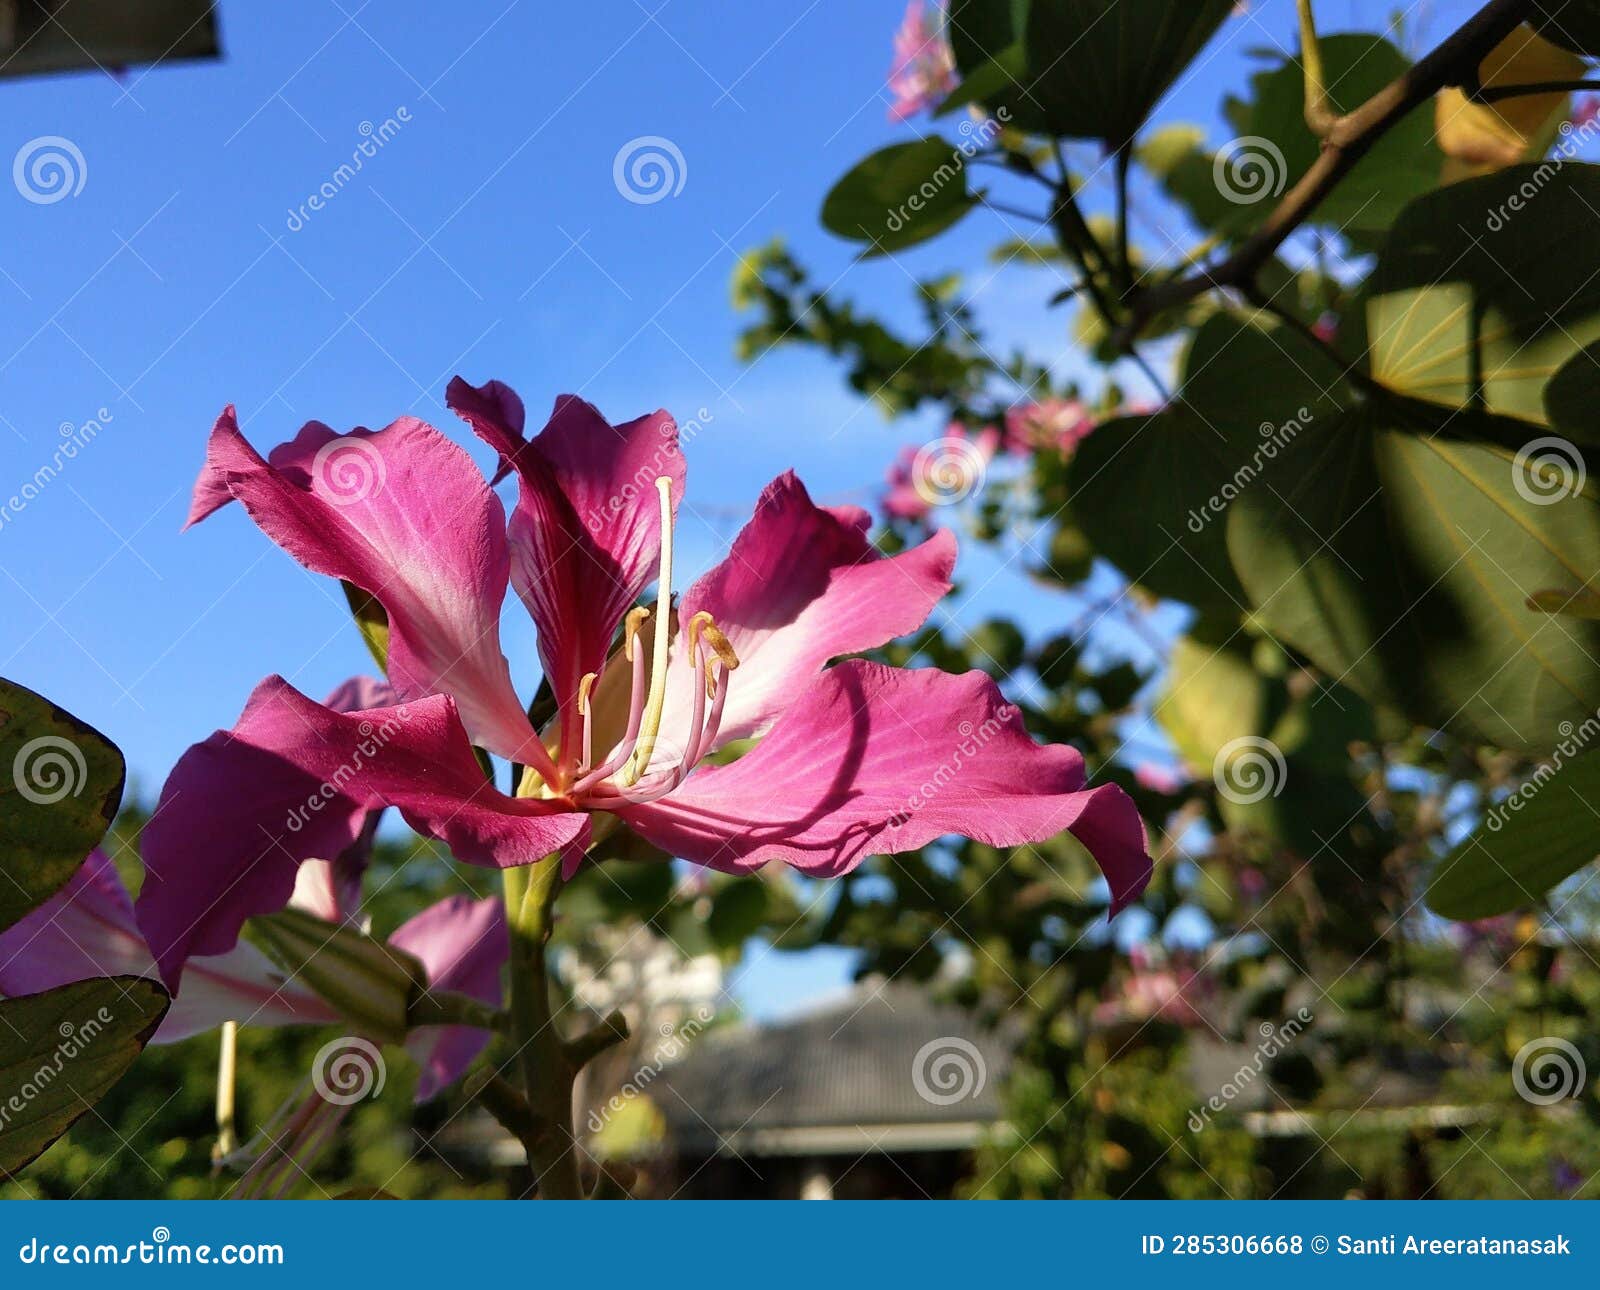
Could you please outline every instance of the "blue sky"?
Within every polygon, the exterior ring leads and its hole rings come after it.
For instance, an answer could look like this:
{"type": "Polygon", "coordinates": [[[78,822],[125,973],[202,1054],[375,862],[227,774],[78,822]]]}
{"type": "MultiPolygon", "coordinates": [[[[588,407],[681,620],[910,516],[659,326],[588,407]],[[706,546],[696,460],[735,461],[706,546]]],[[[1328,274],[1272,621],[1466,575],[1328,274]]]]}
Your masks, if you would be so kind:
{"type": "MultiPolygon", "coordinates": [[[[1065,314],[1040,308],[1053,287],[1033,271],[982,269],[982,252],[1007,231],[985,215],[928,248],[868,266],[817,227],[816,211],[830,183],[861,155],[916,128],[887,122],[884,78],[900,0],[824,0],[733,6],[666,0],[593,0],[585,6],[320,0],[284,7],[221,0],[223,62],[0,82],[0,162],[44,135],[69,139],[82,158],[82,190],[47,204],[0,185],[0,501],[51,459],[67,430],[101,418],[105,429],[0,530],[0,669],[104,729],[128,754],[134,792],[149,800],[183,746],[232,721],[254,681],[275,670],[316,697],[367,663],[336,589],[274,550],[235,507],[186,535],[179,532],[207,430],[224,403],[237,403],[248,436],[265,449],[315,417],[342,429],[413,413],[457,433],[440,400],[450,375],[508,380],[537,412],[562,391],[577,390],[617,421],[664,405],[682,419],[710,413],[690,452],[690,497],[706,521],[684,524],[682,562],[692,572],[721,553],[764,481],[791,465],[827,500],[867,502],[896,446],[938,432],[928,421],[891,426],[849,394],[826,360],[786,351],[748,368],[735,361],[728,279],[737,251],[781,233],[824,281],[903,317],[910,274],[968,267],[1001,345],[1024,344],[1076,373],[1065,314]],[[612,178],[617,152],[642,135],[669,139],[684,159],[681,192],[648,205],[624,200],[612,178]],[[290,218],[375,129],[388,138],[322,210],[290,218]]],[[[1202,76],[1176,93],[1161,115],[1211,121],[1221,85],[1243,86],[1248,49],[1284,41],[1294,14],[1289,0],[1257,0],[1257,14],[1235,21],[1202,76]]],[[[1017,570],[969,548],[961,570],[972,590],[957,617],[1019,607],[1017,570]]],[[[525,692],[537,681],[531,632],[512,597],[504,643],[525,692]]],[[[1036,625],[1069,618],[1064,600],[1035,601],[1023,612],[1036,625]]],[[[1357,7],[1339,0],[1325,7],[1334,27],[1357,7]]]]}

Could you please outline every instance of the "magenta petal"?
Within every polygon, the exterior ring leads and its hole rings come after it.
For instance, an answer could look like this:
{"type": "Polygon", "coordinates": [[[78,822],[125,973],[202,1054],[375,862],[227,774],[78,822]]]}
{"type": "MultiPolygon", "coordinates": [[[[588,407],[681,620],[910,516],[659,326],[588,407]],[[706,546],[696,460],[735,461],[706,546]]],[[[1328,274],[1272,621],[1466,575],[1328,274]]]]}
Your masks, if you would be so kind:
{"type": "Polygon", "coordinates": [[[840,664],[816,679],[754,749],[729,765],[700,768],[673,793],[656,802],[617,811],[637,833],[671,854],[732,872],[747,872],[778,858],[811,875],[832,876],[848,871],[868,855],[912,850],[949,833],[1001,847],[1041,841],[1068,829],[1091,850],[1110,883],[1116,909],[1141,892],[1151,871],[1138,813],[1115,785],[1084,792],[1083,758],[1072,747],[1037,745],[991,679],[978,671],[956,676],[932,669],[902,670],[854,659],[840,664]]]}
{"type": "Polygon", "coordinates": [[[447,390],[446,403],[517,470],[520,483],[519,499],[511,520],[512,581],[537,625],[540,655],[562,711],[564,738],[576,737],[578,725],[573,712],[582,675],[602,669],[619,621],[654,575],[660,551],[660,518],[655,479],[669,478],[674,509],[683,494],[685,470],[675,422],[664,410],[614,427],[592,405],[572,395],[560,396],[545,430],[531,440],[523,438],[520,400],[498,381],[475,388],[457,376],[447,390]]]}
{"type": "MultiPolygon", "coordinates": [[[[82,980],[112,975],[157,976],[156,965],[136,925],[132,904],[113,863],[97,848],[62,891],[0,935],[0,994],[15,995],[34,993],[82,980]]],[[[335,1014],[313,994],[294,985],[259,951],[243,942],[227,953],[193,960],[179,992],[157,1032],[153,1042],[173,1042],[212,1028],[226,1020],[263,1026],[326,1022],[335,1014]]]]}
{"type": "Polygon", "coordinates": [[[283,908],[295,888],[297,867],[302,860],[339,855],[356,840],[369,811],[394,805],[414,828],[445,843],[462,861],[497,866],[528,864],[587,838],[588,818],[547,801],[507,798],[486,781],[452,702],[443,696],[351,714],[338,714],[297,692],[278,676],[258,685],[233,731],[220,731],[186,751],[167,780],[155,813],[142,835],[147,877],[137,905],[138,922],[169,985],[175,986],[187,957],[229,950],[246,918],[283,908]]]}
{"type": "MultiPolygon", "coordinates": [[[[457,895],[434,904],[405,923],[389,938],[391,944],[416,956],[426,968],[430,989],[462,993],[494,1007],[502,1002],[501,974],[510,950],[503,904],[497,897],[476,901],[457,895]]],[[[409,1036],[405,1046],[422,1069],[415,1095],[417,1102],[427,1101],[461,1075],[488,1042],[489,1032],[469,1026],[421,1027],[409,1036]]]]}
{"type": "MultiPolygon", "coordinates": [[[[696,612],[709,611],[739,656],[740,664],[732,675],[717,745],[761,733],[798,698],[830,659],[871,649],[919,628],[948,589],[957,551],[953,535],[944,530],[896,557],[881,557],[865,535],[871,518],[857,508],[833,510],[816,506],[793,473],[785,473],[766,487],[750,520],[735,541],[728,558],[694,584],[683,598],[679,620],[687,623],[696,612]]],[[[689,725],[693,693],[687,670],[674,667],[661,731],[673,739],[689,725]]]]}
{"type": "Polygon", "coordinates": [[[388,673],[397,693],[406,700],[440,692],[455,698],[475,742],[514,759],[534,735],[515,692],[499,642],[499,617],[510,569],[503,507],[465,451],[419,420],[404,417],[381,431],[358,430],[342,437],[315,421],[264,460],[241,435],[231,405],[215,423],[190,516],[191,524],[216,509],[223,484],[271,539],[313,571],[349,581],[377,598],[390,619],[388,673]]]}

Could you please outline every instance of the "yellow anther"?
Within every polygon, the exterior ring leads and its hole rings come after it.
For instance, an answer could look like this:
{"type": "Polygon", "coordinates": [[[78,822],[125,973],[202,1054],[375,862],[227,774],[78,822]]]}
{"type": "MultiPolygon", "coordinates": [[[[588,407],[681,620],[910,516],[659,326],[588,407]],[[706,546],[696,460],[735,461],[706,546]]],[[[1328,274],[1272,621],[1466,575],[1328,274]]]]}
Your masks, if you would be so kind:
{"type": "Polygon", "coordinates": [[[673,541],[672,481],[665,476],[655,480],[659,496],[661,548],[656,615],[649,683],[638,740],[632,757],[619,776],[618,781],[624,788],[636,783],[648,766],[654,751],[665,702],[670,624],[673,541]]]}
{"type": "Polygon", "coordinates": [[[590,672],[585,674],[580,681],[577,700],[577,708],[579,716],[586,716],[589,711],[590,697],[591,691],[598,678],[598,673],[590,672]]]}
{"type": "Polygon", "coordinates": [[[688,628],[687,657],[692,661],[695,656],[698,641],[702,637],[728,670],[738,667],[739,660],[730,642],[715,624],[714,616],[702,609],[692,616],[688,628]]]}
{"type": "Polygon", "coordinates": [[[630,610],[625,618],[623,648],[625,660],[632,663],[634,655],[634,643],[645,622],[650,618],[652,612],[648,607],[639,606],[630,610]]]}

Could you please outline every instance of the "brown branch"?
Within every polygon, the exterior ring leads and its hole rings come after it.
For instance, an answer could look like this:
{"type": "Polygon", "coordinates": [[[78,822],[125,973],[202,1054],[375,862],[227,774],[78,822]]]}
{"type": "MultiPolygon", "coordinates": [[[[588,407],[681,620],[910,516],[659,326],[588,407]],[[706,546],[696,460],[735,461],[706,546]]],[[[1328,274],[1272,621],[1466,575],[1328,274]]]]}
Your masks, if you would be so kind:
{"type": "Polygon", "coordinates": [[[1240,288],[1250,282],[1281,246],[1308,218],[1351,169],[1398,122],[1445,87],[1477,84],[1478,69],[1485,56],[1531,15],[1535,0],[1491,0],[1424,58],[1353,111],[1332,121],[1317,160],[1279,203],[1260,228],[1219,264],[1185,277],[1164,282],[1138,294],[1122,338],[1130,342],[1145,323],[1158,314],[1218,288],[1240,288]]]}

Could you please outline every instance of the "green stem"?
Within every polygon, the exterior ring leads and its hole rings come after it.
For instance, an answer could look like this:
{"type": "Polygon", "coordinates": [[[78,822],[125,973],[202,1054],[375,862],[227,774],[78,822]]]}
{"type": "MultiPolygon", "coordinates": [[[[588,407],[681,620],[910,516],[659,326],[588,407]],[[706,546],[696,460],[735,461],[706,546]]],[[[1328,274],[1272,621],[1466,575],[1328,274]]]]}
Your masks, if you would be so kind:
{"type": "Polygon", "coordinates": [[[560,856],[552,855],[534,865],[507,869],[504,873],[504,890],[510,936],[510,1017],[522,1085],[536,1130],[527,1143],[530,1166],[538,1182],[539,1194],[544,1199],[578,1199],[583,1197],[579,1176],[577,1144],[573,1130],[573,1097],[577,1068],[572,1064],[553,1019],[545,950],[550,930],[550,914],[559,884],[560,856]]]}

